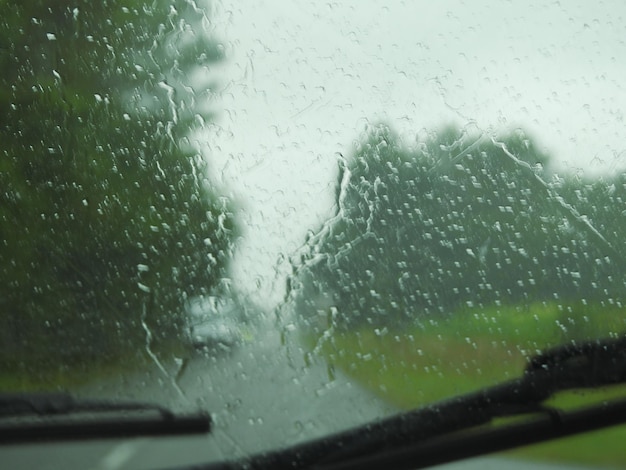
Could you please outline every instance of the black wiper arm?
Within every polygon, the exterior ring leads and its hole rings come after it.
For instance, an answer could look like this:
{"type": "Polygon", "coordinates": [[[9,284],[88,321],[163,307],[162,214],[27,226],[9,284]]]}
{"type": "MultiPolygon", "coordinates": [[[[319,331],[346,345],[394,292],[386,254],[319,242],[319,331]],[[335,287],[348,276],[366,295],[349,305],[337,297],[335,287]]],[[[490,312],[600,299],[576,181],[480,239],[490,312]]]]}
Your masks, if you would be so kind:
{"type": "Polygon", "coordinates": [[[576,410],[559,412],[558,415],[551,414],[533,415],[521,421],[506,425],[481,426],[437,436],[407,445],[393,448],[372,454],[343,459],[324,464],[305,467],[314,470],[377,470],[383,468],[392,468],[396,470],[415,470],[443,464],[527,445],[545,442],[553,439],[562,438],[626,423],[626,399],[602,403],[576,410]]]}
{"type": "Polygon", "coordinates": [[[169,435],[210,432],[211,420],[209,413],[177,414],[164,407],[150,403],[127,401],[78,399],[67,393],[0,393],[0,444],[38,440],[87,439],[113,437],[169,435]]]}
{"type": "MultiPolygon", "coordinates": [[[[494,418],[539,413],[539,417],[549,425],[566,426],[563,413],[546,407],[541,404],[557,392],[570,389],[593,388],[626,382],[626,337],[562,346],[548,350],[532,358],[521,377],[501,384],[440,402],[347,431],[295,446],[287,449],[249,458],[242,461],[208,465],[202,468],[209,470],[228,469],[314,469],[358,468],[370,458],[377,458],[386,454],[410,453],[415,446],[422,446],[428,442],[490,423],[494,418]]],[[[607,420],[607,426],[626,420],[626,402],[615,405],[616,410],[621,411],[607,420]]],[[[414,468],[418,462],[412,462],[405,468],[414,468]]],[[[598,423],[589,423],[588,429],[593,429],[598,423]]],[[[392,468],[400,468],[397,458],[392,468]]],[[[582,432],[579,422],[577,432],[582,432]]],[[[599,411],[606,410],[606,403],[599,411]]],[[[558,435],[566,435],[562,429],[558,435]]],[[[384,462],[377,459],[379,466],[384,462]]]]}

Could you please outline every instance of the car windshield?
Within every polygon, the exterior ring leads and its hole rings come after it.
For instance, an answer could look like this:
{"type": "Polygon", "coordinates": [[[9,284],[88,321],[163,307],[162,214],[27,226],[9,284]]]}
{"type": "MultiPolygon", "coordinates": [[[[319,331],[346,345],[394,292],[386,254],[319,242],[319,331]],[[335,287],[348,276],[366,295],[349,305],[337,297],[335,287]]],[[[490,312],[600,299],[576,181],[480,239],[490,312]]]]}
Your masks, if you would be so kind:
{"type": "MultiPolygon", "coordinates": [[[[513,379],[546,349],[602,339],[619,340],[626,331],[626,167],[625,2],[448,0],[436,2],[240,2],[193,0],[40,0],[27,2],[0,0],[0,392],[67,392],[84,399],[149,402],[183,412],[202,410],[212,414],[212,434],[151,444],[150,440],[90,443],[90,468],[150,468],[235,459],[292,445],[513,379]]],[[[534,462],[623,467],[625,426],[510,451],[486,459],[498,467],[534,462]]],[[[64,460],[47,447],[32,455],[23,448],[0,447],[6,458],[31,467],[84,465],[78,446],[63,448],[64,460]]],[[[626,396],[624,385],[559,393],[549,405],[565,409],[626,396]]]]}

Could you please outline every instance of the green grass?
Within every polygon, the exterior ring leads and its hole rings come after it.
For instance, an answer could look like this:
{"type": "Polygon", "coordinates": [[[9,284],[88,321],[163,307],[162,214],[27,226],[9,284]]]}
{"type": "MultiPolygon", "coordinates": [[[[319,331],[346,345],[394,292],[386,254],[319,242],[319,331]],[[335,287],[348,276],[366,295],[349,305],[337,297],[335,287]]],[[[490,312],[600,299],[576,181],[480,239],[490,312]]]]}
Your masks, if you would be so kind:
{"type": "MultiPolygon", "coordinates": [[[[145,346],[141,345],[134,350],[121,353],[119,355],[102,360],[71,364],[57,364],[53,367],[34,366],[28,363],[28,358],[24,360],[25,364],[21,366],[15,363],[7,363],[0,371],[0,392],[22,392],[67,391],[77,390],[89,384],[130,375],[134,375],[154,367],[154,363],[145,350],[145,346]]],[[[178,341],[173,341],[167,344],[162,344],[156,353],[158,358],[166,364],[173,356],[184,356],[189,353],[188,346],[178,341]]]]}
{"type": "MultiPolygon", "coordinates": [[[[626,309],[602,305],[589,306],[579,303],[564,306],[554,303],[538,303],[522,308],[515,306],[497,306],[479,311],[462,311],[449,318],[436,321],[427,321],[401,331],[386,329],[368,329],[309,338],[307,344],[335,367],[339,368],[386,400],[403,409],[414,408],[452,396],[473,391],[520,375],[529,358],[543,349],[570,341],[606,337],[626,330],[626,309]]],[[[626,426],[618,427],[508,452],[504,455],[534,459],[626,467],[626,452],[622,449],[626,438],[626,426]]],[[[565,408],[584,405],[619,396],[626,397],[626,385],[597,391],[559,393],[549,404],[565,408]]]]}

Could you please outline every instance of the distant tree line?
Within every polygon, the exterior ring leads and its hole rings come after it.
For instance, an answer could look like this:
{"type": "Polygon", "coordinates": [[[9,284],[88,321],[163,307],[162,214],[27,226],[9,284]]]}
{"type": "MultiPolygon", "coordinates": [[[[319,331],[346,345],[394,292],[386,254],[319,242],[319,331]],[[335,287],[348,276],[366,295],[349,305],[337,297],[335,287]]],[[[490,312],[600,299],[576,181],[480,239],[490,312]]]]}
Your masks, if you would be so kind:
{"type": "Polygon", "coordinates": [[[315,322],[316,314],[332,306],[334,325],[347,329],[362,325],[399,325],[497,304],[527,305],[539,301],[617,303],[624,299],[624,260],[620,253],[625,228],[626,174],[588,181],[570,175],[560,178],[550,170],[550,159],[521,129],[501,136],[472,135],[450,126],[428,135],[409,148],[402,145],[390,129],[383,125],[374,128],[348,161],[342,165],[337,186],[337,212],[311,240],[291,282],[296,308],[303,318],[315,322]]]}
{"type": "Polygon", "coordinates": [[[206,109],[211,87],[200,88],[192,79],[192,71],[209,66],[222,58],[217,42],[207,34],[209,20],[194,2],[138,0],[92,2],[85,0],[0,1],[0,176],[0,360],[4,369],[20,365],[61,367],[65,364],[113,358],[146,345],[146,328],[152,329],[153,341],[166,340],[180,333],[185,297],[207,291],[222,276],[230,254],[235,227],[229,203],[207,182],[203,158],[189,142],[190,134],[212,116],[206,109]]]}

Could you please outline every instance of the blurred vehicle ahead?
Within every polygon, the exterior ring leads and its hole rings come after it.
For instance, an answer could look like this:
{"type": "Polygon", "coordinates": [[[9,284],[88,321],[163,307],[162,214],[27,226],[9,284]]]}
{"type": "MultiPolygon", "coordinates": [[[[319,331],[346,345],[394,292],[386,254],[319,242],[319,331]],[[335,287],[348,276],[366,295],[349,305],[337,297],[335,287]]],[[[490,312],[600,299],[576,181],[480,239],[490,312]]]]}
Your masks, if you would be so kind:
{"type": "Polygon", "coordinates": [[[191,299],[186,306],[187,320],[187,326],[190,343],[197,348],[205,348],[229,350],[238,344],[242,339],[242,331],[240,325],[240,314],[238,304],[232,299],[213,296],[199,296],[191,299]]]}

